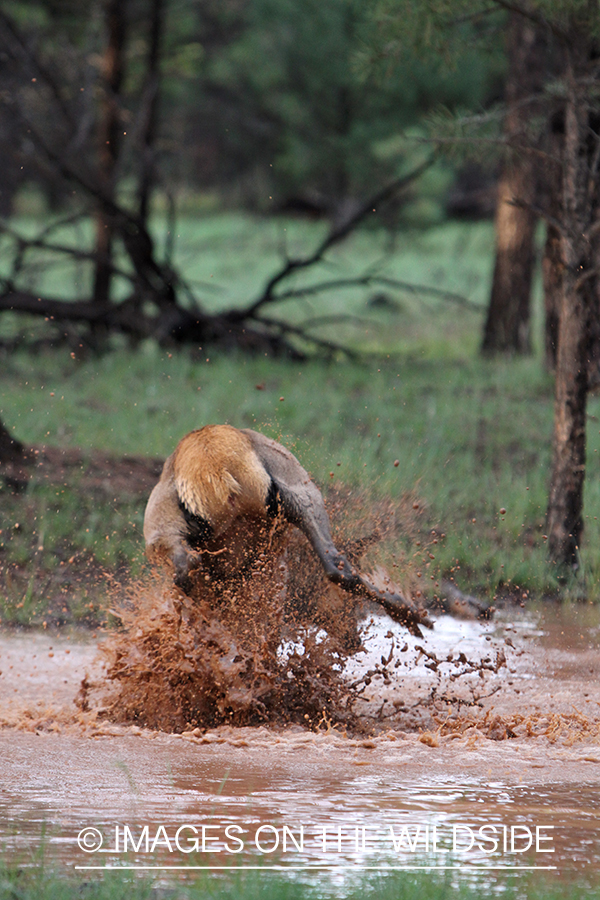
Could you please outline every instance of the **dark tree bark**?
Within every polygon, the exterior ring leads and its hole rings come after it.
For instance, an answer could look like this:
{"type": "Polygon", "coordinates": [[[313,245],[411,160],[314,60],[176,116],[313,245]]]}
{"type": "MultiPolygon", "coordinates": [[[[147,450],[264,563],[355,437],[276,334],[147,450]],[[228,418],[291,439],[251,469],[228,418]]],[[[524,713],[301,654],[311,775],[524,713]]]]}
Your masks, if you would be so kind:
{"type": "MultiPolygon", "coordinates": [[[[124,71],[124,54],[126,34],[126,0],[102,0],[106,30],[106,43],[102,64],[102,70],[98,138],[98,182],[105,197],[114,199],[116,169],[120,144],[120,134],[122,130],[120,94],[124,71]]],[[[112,273],[111,256],[114,237],[114,222],[105,204],[100,204],[96,216],[96,248],[97,260],[95,270],[93,297],[95,303],[104,306],[109,304],[112,273]]]]}
{"type": "Polygon", "coordinates": [[[0,419],[0,485],[8,487],[12,492],[20,492],[26,488],[28,480],[27,464],[30,458],[24,445],[12,435],[0,419]]]}
{"type": "Polygon", "coordinates": [[[544,299],[545,318],[544,339],[545,363],[548,370],[554,372],[556,368],[558,345],[560,312],[562,300],[564,261],[563,263],[561,230],[559,226],[562,216],[563,186],[563,175],[562,170],[564,150],[564,109],[559,108],[549,120],[549,126],[545,144],[547,155],[542,178],[542,204],[548,215],[546,238],[542,263],[542,276],[544,299]]]}
{"type": "MultiPolygon", "coordinates": [[[[545,365],[549,372],[555,372],[557,358],[560,311],[562,299],[564,262],[562,252],[563,178],[564,138],[565,132],[564,103],[557,97],[552,104],[550,100],[544,114],[547,124],[541,148],[545,155],[540,157],[539,204],[546,217],[546,237],[541,268],[544,302],[544,347],[545,365]]],[[[555,40],[547,57],[548,76],[559,80],[564,74],[566,64],[564,40],[555,40]]]]}
{"type": "Polygon", "coordinates": [[[21,442],[12,436],[0,419],[0,463],[21,463],[24,457],[25,448],[21,442]]]}
{"type": "Polygon", "coordinates": [[[590,60],[593,48],[583,34],[571,42],[566,52],[566,88],[564,140],[562,175],[562,289],[559,320],[556,374],[553,462],[547,514],[548,543],[551,560],[561,567],[577,568],[583,524],[583,490],[585,471],[586,410],[590,353],[590,321],[597,304],[598,229],[594,227],[598,213],[598,136],[591,130],[589,96],[590,60]]]}
{"type": "Polygon", "coordinates": [[[482,353],[529,353],[531,349],[530,336],[530,299],[532,275],[535,258],[534,236],[537,217],[532,208],[536,200],[538,181],[538,164],[532,153],[528,132],[535,104],[532,99],[540,91],[544,75],[545,42],[539,28],[517,13],[511,13],[507,35],[509,69],[506,86],[507,111],[504,124],[504,136],[509,152],[499,179],[495,221],[496,243],[495,265],[490,299],[482,344],[482,353]]]}
{"type": "Polygon", "coordinates": [[[141,148],[141,169],[138,193],[138,214],[141,221],[147,223],[150,205],[151,191],[155,184],[155,142],[158,119],[157,115],[160,77],[161,37],[164,31],[165,21],[164,0],[151,0],[146,82],[142,104],[142,122],[140,142],[141,148]]]}
{"type": "Polygon", "coordinates": [[[562,273],[563,269],[562,248],[560,231],[556,226],[551,224],[547,229],[546,239],[542,264],[542,274],[545,316],[544,339],[545,364],[549,371],[554,372],[556,368],[558,345],[561,300],[563,287],[562,273]]]}
{"type": "MultiPolygon", "coordinates": [[[[545,194],[543,206],[549,214],[550,223],[548,225],[542,267],[545,316],[545,331],[544,336],[546,368],[551,372],[555,372],[557,363],[560,313],[563,284],[564,260],[563,262],[561,231],[557,224],[561,218],[562,187],[562,167],[561,162],[563,151],[564,127],[564,111],[560,110],[552,119],[548,147],[548,162],[544,170],[545,194]]],[[[594,294],[588,320],[589,344],[588,375],[589,389],[597,388],[600,383],[600,284],[594,294]]]]}

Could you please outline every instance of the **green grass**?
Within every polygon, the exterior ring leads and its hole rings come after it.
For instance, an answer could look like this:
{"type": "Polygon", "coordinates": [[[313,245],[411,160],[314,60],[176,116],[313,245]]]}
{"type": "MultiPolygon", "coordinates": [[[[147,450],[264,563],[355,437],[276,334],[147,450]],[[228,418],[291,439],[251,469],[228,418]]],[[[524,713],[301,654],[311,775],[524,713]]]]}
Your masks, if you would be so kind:
{"type": "MultiPolygon", "coordinates": [[[[598,475],[600,399],[590,398],[583,568],[578,581],[560,585],[545,556],[544,521],[551,455],[553,386],[538,358],[489,361],[477,357],[481,314],[409,295],[377,314],[378,324],[364,326],[360,346],[379,351],[361,364],[313,359],[303,364],[200,350],[168,353],[149,341],[133,353],[121,347],[99,358],[65,349],[35,355],[22,350],[5,357],[0,375],[0,416],[22,441],[117,454],[165,457],[184,433],[209,422],[222,422],[259,429],[289,445],[321,486],[342,485],[360,495],[364,504],[383,498],[409,498],[419,505],[394,549],[405,562],[420,565],[422,548],[436,534],[435,560],[426,559],[434,576],[453,574],[459,585],[491,599],[501,589],[539,596],[549,592],[598,599],[600,576],[600,482],[598,475]]],[[[0,565],[12,569],[13,585],[1,616],[4,621],[38,621],[47,615],[45,600],[39,599],[40,578],[32,574],[65,572],[72,556],[105,569],[141,564],[144,496],[91,495],[75,480],[63,486],[33,482],[22,496],[3,493],[0,514],[0,565]]],[[[229,285],[227,296],[214,292],[223,305],[253,294],[276,259],[278,222],[253,223],[244,217],[220,216],[180,226],[189,229],[181,247],[196,279],[229,285]]],[[[449,225],[427,233],[402,236],[397,256],[388,261],[398,277],[461,291],[483,305],[490,263],[490,226],[449,225]]],[[[382,236],[369,231],[358,234],[339,256],[356,267],[375,258],[385,242],[382,236]]],[[[291,241],[315,240],[321,227],[293,222],[291,241]]],[[[89,599],[79,605],[66,583],[67,617],[89,616],[89,599]]],[[[364,291],[349,309],[366,311],[364,291]]],[[[342,308],[342,298],[328,299],[331,310],[342,308]]]]}
{"type": "Polygon", "coordinates": [[[63,873],[42,865],[25,867],[5,866],[0,867],[0,900],[69,900],[83,897],[87,900],[162,900],[167,897],[177,900],[294,900],[317,900],[324,897],[342,897],[346,900],[482,900],[491,894],[510,900],[593,900],[600,897],[600,887],[581,880],[566,882],[562,879],[552,881],[542,878],[514,878],[500,875],[492,887],[486,877],[461,878],[452,873],[408,873],[374,874],[354,878],[343,885],[333,885],[325,873],[313,874],[310,883],[275,872],[249,872],[218,875],[204,874],[177,880],[171,875],[168,882],[154,883],[147,878],[131,873],[107,873],[102,876],[75,876],[69,871],[63,873]]]}
{"type": "MultiPolygon", "coordinates": [[[[492,362],[473,359],[467,362],[415,360],[327,364],[314,360],[302,365],[270,360],[225,356],[194,361],[186,354],[170,354],[150,345],[133,355],[118,351],[98,359],[74,361],[66,354],[12,355],[0,376],[0,415],[26,443],[43,443],[109,453],[165,457],[185,432],[213,421],[260,429],[288,445],[322,486],[342,484],[373,498],[415,496],[419,506],[412,532],[402,543],[406,555],[416,552],[415,539],[426,540],[432,529],[447,536],[436,546],[435,572],[454,573],[458,583],[491,597],[503,581],[538,595],[558,588],[555,575],[547,563],[543,530],[549,468],[552,418],[552,384],[535,359],[492,362]]],[[[32,560],[67,560],[74,552],[89,553],[109,569],[140,557],[143,497],[90,495],[75,482],[60,486],[33,482],[25,495],[5,495],[0,518],[4,557],[26,568],[32,560]]],[[[583,560],[587,594],[596,599],[600,563],[598,522],[600,487],[594,473],[598,463],[600,404],[593,398],[589,434],[589,471],[586,496],[586,530],[583,560]]]]}

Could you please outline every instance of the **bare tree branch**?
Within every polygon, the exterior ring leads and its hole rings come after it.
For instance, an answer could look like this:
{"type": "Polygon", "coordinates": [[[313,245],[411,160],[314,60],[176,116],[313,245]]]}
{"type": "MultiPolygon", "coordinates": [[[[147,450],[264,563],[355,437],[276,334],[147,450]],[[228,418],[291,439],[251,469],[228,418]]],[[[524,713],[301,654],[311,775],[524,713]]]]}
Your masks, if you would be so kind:
{"type": "Polygon", "coordinates": [[[562,40],[567,40],[568,36],[564,30],[559,28],[555,21],[551,21],[537,11],[527,5],[522,3],[512,2],[512,0],[492,0],[497,6],[510,12],[516,13],[549,31],[558,37],[562,40]]]}
{"type": "Polygon", "coordinates": [[[411,283],[385,276],[368,273],[364,275],[321,282],[298,288],[292,288],[275,296],[274,301],[281,302],[320,294],[334,290],[340,290],[363,286],[380,285],[410,293],[415,295],[422,294],[438,297],[472,309],[481,310],[480,306],[462,295],[446,290],[424,285],[411,283]]]}
{"type": "MultiPolygon", "coordinates": [[[[93,251],[80,249],[69,245],[49,242],[44,239],[43,234],[48,232],[49,228],[45,229],[41,236],[34,238],[26,238],[12,229],[4,222],[0,220],[0,232],[5,234],[14,241],[19,249],[19,254],[23,254],[30,249],[38,249],[53,253],[70,257],[74,259],[94,263],[97,258],[97,253],[93,251]]],[[[110,261],[111,273],[119,276],[130,281],[134,280],[132,273],[127,272],[110,261]]],[[[13,282],[17,273],[13,271],[10,276],[0,279],[6,282],[13,282]]],[[[79,213],[76,218],[81,218],[79,213]]]]}
{"type": "Polygon", "coordinates": [[[322,339],[313,335],[308,333],[306,322],[301,326],[295,326],[289,323],[267,317],[261,316],[256,319],[256,321],[279,331],[281,335],[293,334],[307,342],[321,348],[330,356],[337,352],[354,360],[359,359],[360,354],[347,346],[338,344],[328,339],[322,339]]]}
{"type": "Polygon", "coordinates": [[[321,261],[328,250],[348,236],[367,215],[380,204],[419,178],[434,162],[436,158],[435,154],[431,154],[426,160],[406,175],[395,180],[383,188],[361,205],[357,211],[337,227],[333,228],[313,253],[306,257],[297,259],[288,259],[280,270],[273,275],[266,285],[261,295],[247,307],[239,312],[241,317],[254,316],[260,308],[267,304],[278,302],[279,296],[274,292],[277,286],[297,271],[311,267],[321,261]]]}

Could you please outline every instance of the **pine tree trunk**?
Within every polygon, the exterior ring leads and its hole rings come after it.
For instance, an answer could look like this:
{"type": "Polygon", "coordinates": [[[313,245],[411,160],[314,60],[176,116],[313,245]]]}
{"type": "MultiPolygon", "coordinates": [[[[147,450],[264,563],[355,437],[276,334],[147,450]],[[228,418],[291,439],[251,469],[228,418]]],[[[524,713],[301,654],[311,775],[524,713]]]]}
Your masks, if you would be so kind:
{"type": "Polygon", "coordinates": [[[540,89],[542,79],[545,44],[538,29],[522,16],[512,12],[507,35],[509,67],[506,89],[507,111],[504,124],[504,137],[510,154],[505,163],[499,181],[495,222],[496,242],[495,265],[490,299],[482,344],[482,352],[488,354],[507,352],[524,354],[530,352],[530,294],[535,255],[534,243],[536,215],[530,207],[535,203],[537,191],[536,163],[531,153],[521,153],[513,149],[528,143],[525,138],[533,109],[531,99],[540,89]]]}
{"type": "Polygon", "coordinates": [[[562,254],[563,268],[556,368],[553,462],[547,514],[548,543],[551,560],[561,567],[578,568],[580,542],[583,529],[583,491],[585,472],[586,411],[590,338],[590,312],[594,308],[597,285],[594,248],[590,245],[588,236],[598,210],[595,176],[591,178],[588,104],[583,85],[590,53],[583,40],[580,45],[569,47],[566,71],[567,95],[565,110],[565,126],[562,189],[562,254]]]}
{"type": "Polygon", "coordinates": [[[561,300],[563,289],[563,267],[561,237],[558,228],[552,224],[548,226],[542,265],[542,276],[544,296],[545,320],[544,336],[545,340],[545,363],[548,370],[552,372],[556,371],[561,300]]]}
{"type": "Polygon", "coordinates": [[[512,205],[515,198],[528,205],[535,201],[535,180],[533,168],[528,159],[515,159],[504,169],[499,184],[495,222],[496,240],[495,263],[490,301],[484,331],[482,351],[487,354],[506,352],[525,354],[530,352],[530,297],[534,255],[534,237],[536,217],[532,210],[512,205]]]}
{"type": "MultiPolygon", "coordinates": [[[[542,276],[544,295],[545,319],[545,367],[551,372],[555,372],[558,352],[560,309],[562,300],[564,264],[560,229],[554,224],[548,224],[544,254],[542,262],[542,276]]],[[[545,169],[544,179],[546,183],[544,206],[554,220],[558,221],[561,217],[562,171],[560,161],[562,154],[562,143],[564,128],[564,117],[560,115],[554,125],[554,129],[549,141],[549,161],[545,169]]],[[[600,383],[600,286],[595,278],[597,288],[589,298],[590,307],[587,326],[589,335],[588,358],[588,390],[595,389],[600,383]]],[[[591,250],[593,258],[597,258],[599,248],[595,245],[591,250]]]]}
{"type": "Polygon", "coordinates": [[[160,70],[161,39],[164,29],[164,0],[152,0],[150,11],[150,21],[147,62],[146,85],[144,93],[144,120],[141,132],[141,172],[138,191],[139,218],[146,226],[150,208],[151,193],[155,180],[155,153],[154,148],[157,126],[157,117],[160,70]]]}
{"type": "Polygon", "coordinates": [[[569,277],[566,281],[561,311],[556,376],[553,456],[553,465],[547,512],[548,546],[550,558],[559,565],[577,568],[580,542],[583,529],[583,489],[585,474],[586,405],[588,385],[587,378],[587,313],[585,299],[569,277]]]}
{"type": "MultiPolygon", "coordinates": [[[[126,25],[125,14],[126,0],[104,0],[103,4],[107,35],[107,40],[103,60],[102,82],[98,139],[98,179],[106,198],[114,199],[116,167],[120,142],[121,118],[119,95],[123,77],[124,53],[126,25]]],[[[110,302],[110,289],[112,273],[111,261],[113,238],[113,223],[105,208],[99,207],[96,217],[96,262],[93,297],[95,303],[105,305],[110,302]]]]}
{"type": "MultiPolygon", "coordinates": [[[[542,278],[545,315],[544,338],[545,364],[548,371],[555,372],[557,359],[559,323],[563,289],[563,273],[562,240],[559,225],[562,215],[563,190],[562,175],[563,146],[564,142],[564,110],[558,108],[549,119],[548,128],[544,143],[547,156],[544,163],[540,186],[540,201],[550,218],[546,231],[546,238],[542,263],[542,278]]],[[[560,67],[560,61],[555,56],[555,64],[560,67]]]]}

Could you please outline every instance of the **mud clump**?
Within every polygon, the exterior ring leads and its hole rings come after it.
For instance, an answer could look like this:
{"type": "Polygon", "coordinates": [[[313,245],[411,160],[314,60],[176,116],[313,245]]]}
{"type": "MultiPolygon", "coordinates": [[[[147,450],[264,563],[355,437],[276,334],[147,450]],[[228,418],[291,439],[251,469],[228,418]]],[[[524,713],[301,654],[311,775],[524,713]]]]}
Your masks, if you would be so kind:
{"type": "Polygon", "coordinates": [[[455,736],[473,732],[494,741],[500,741],[519,738],[546,738],[550,744],[560,743],[566,746],[571,746],[580,742],[590,741],[597,742],[600,735],[600,722],[575,710],[571,713],[529,712],[501,714],[492,709],[483,714],[477,715],[457,715],[439,723],[438,734],[445,736],[455,736]]]}
{"type": "Polygon", "coordinates": [[[313,728],[321,721],[357,726],[352,709],[354,690],[340,677],[347,656],[361,646],[353,602],[342,590],[326,582],[303,537],[294,530],[286,529],[271,535],[246,572],[221,583],[198,570],[191,597],[176,589],[169,578],[136,585],[123,609],[114,610],[124,627],[106,641],[107,685],[83,685],[79,704],[84,708],[101,700],[103,715],[117,722],[131,722],[155,729],[177,732],[196,727],[207,728],[226,723],[235,725],[300,723],[313,728]]]}

